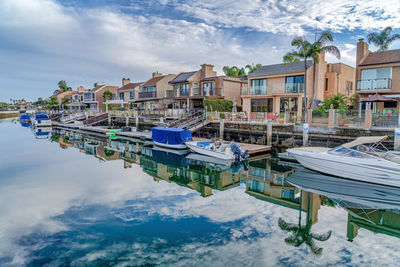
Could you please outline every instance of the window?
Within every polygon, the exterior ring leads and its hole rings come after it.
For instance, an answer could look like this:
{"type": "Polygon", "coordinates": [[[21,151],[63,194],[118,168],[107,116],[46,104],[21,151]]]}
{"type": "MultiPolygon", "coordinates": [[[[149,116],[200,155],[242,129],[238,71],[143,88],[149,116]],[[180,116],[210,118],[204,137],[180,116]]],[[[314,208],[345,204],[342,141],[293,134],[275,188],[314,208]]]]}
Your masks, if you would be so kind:
{"type": "Polygon", "coordinates": [[[362,70],[361,76],[363,81],[364,80],[383,79],[391,79],[392,77],[392,68],[378,68],[376,69],[368,69],[362,70]]]}
{"type": "Polygon", "coordinates": [[[325,78],[325,91],[328,91],[329,87],[328,86],[329,82],[328,84],[328,78],[325,78]]]}
{"type": "Polygon", "coordinates": [[[377,90],[381,89],[386,90],[391,89],[392,68],[379,68],[375,69],[366,69],[361,71],[361,81],[358,81],[357,88],[359,90],[377,90]]]}
{"type": "Polygon", "coordinates": [[[188,96],[189,94],[189,84],[181,84],[180,87],[180,95],[183,96],[188,96]]]}
{"type": "Polygon", "coordinates": [[[285,87],[286,93],[299,93],[304,92],[304,75],[300,75],[296,76],[289,76],[285,77],[285,87]]]}
{"type": "Polygon", "coordinates": [[[209,95],[213,95],[213,86],[214,88],[213,82],[204,82],[203,85],[203,95],[206,96],[207,94],[207,88],[209,92],[209,95]]]}
{"type": "Polygon", "coordinates": [[[148,87],[143,87],[143,92],[155,92],[156,91],[156,87],[154,86],[150,86],[148,87]]]}
{"type": "Polygon", "coordinates": [[[386,101],[388,102],[384,102],[384,108],[397,108],[397,102],[393,101],[386,101]]]}
{"type": "Polygon", "coordinates": [[[288,112],[296,112],[298,107],[298,99],[297,97],[291,98],[293,97],[281,97],[280,100],[280,112],[285,112],[285,107],[288,112]]]}
{"type": "Polygon", "coordinates": [[[193,86],[193,94],[197,95],[199,92],[199,84],[198,83],[194,83],[193,86]]]}
{"type": "Polygon", "coordinates": [[[130,94],[130,100],[133,100],[135,97],[135,92],[134,91],[130,91],[129,96],[130,94]]]}
{"type": "Polygon", "coordinates": [[[119,95],[120,100],[124,100],[124,92],[120,92],[119,95]]]}
{"type": "Polygon", "coordinates": [[[267,93],[267,79],[253,79],[255,80],[251,80],[251,93],[254,95],[266,95],[267,93]]]}
{"type": "Polygon", "coordinates": [[[174,84],[173,86],[173,90],[177,91],[179,87],[179,85],[178,84],[174,84]]]}
{"type": "Polygon", "coordinates": [[[272,98],[262,98],[258,99],[252,99],[251,102],[251,112],[272,112],[272,98]]]}

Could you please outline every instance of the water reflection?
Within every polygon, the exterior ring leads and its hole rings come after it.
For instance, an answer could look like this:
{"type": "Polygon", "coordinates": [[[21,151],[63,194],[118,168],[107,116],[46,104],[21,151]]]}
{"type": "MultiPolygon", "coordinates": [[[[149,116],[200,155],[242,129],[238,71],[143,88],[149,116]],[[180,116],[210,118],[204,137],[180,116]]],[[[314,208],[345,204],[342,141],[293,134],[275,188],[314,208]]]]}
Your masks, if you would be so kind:
{"type": "MultiPolygon", "coordinates": [[[[18,174],[8,166],[0,166],[2,173],[10,173],[10,179],[0,178],[0,266],[14,262],[35,265],[108,265],[112,264],[133,265],[290,265],[328,265],[393,264],[399,261],[397,246],[399,229],[398,205],[400,197],[396,191],[364,184],[345,183],[339,179],[283,165],[273,158],[266,158],[250,161],[248,165],[227,166],[211,160],[204,161],[192,154],[184,156],[168,151],[153,148],[148,142],[126,139],[106,139],[82,134],[78,132],[53,129],[48,142],[31,138],[36,143],[28,142],[22,131],[15,135],[13,153],[39,167],[24,166],[25,173],[18,174]],[[24,149],[31,155],[16,154],[24,149]],[[39,151],[40,157],[31,156],[39,151]],[[4,244],[14,244],[10,249],[4,244]],[[381,257],[386,253],[392,257],[381,257]]],[[[7,148],[0,159],[11,164],[13,158],[3,156],[11,151],[4,141],[2,147],[7,148]]],[[[19,164],[29,162],[23,159],[19,164]]]]}

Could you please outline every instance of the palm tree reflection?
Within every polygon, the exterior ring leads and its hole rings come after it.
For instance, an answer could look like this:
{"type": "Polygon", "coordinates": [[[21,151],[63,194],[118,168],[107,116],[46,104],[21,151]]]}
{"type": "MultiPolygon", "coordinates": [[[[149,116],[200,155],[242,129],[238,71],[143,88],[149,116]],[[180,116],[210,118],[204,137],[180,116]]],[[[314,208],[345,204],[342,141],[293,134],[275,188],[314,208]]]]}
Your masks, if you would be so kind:
{"type": "Polygon", "coordinates": [[[324,241],[328,240],[331,236],[332,231],[330,230],[323,234],[312,233],[311,230],[313,222],[310,213],[310,193],[306,192],[308,200],[307,208],[307,212],[306,225],[301,225],[301,218],[302,198],[303,190],[301,193],[299,209],[299,219],[298,224],[289,223],[279,217],[278,223],[279,227],[285,232],[292,233],[289,237],[285,238],[285,243],[292,246],[296,247],[300,247],[303,243],[310,248],[314,255],[321,255],[323,251],[323,248],[319,247],[314,240],[320,241],[324,241]]]}

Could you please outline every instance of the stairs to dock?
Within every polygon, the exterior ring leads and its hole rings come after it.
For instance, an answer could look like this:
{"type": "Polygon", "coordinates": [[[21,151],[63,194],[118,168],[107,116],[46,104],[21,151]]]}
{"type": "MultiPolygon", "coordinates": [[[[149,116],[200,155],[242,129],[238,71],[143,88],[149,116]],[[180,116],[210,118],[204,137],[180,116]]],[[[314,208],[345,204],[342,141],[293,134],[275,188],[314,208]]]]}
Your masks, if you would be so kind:
{"type": "Polygon", "coordinates": [[[87,119],[83,121],[83,124],[89,126],[93,126],[97,124],[99,124],[108,120],[108,115],[107,113],[103,113],[103,114],[98,115],[87,119]]]}

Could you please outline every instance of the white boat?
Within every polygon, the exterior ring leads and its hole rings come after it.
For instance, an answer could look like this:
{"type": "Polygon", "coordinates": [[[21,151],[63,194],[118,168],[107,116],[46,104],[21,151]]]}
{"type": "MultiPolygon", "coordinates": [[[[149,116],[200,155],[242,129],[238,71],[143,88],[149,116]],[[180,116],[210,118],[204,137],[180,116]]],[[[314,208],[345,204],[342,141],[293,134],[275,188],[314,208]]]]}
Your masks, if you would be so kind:
{"type": "Polygon", "coordinates": [[[190,154],[186,156],[186,158],[195,161],[203,161],[208,163],[212,163],[217,165],[228,166],[230,167],[232,165],[233,161],[234,160],[226,160],[218,158],[212,157],[206,155],[195,153],[190,153],[190,154]]]}
{"type": "Polygon", "coordinates": [[[332,149],[321,147],[306,147],[290,149],[286,150],[305,167],[315,171],[334,176],[366,182],[400,187],[400,156],[394,154],[389,151],[383,146],[382,141],[388,138],[387,136],[373,137],[360,137],[353,141],[332,149]],[[384,150],[377,149],[380,145],[384,150]],[[365,144],[373,144],[371,147],[365,144]]]}
{"type": "Polygon", "coordinates": [[[45,112],[36,112],[31,118],[31,122],[34,127],[51,127],[52,125],[52,123],[48,116],[45,112]]]}
{"type": "Polygon", "coordinates": [[[206,142],[200,142],[192,141],[190,142],[185,142],[185,143],[193,152],[208,156],[225,160],[230,161],[236,160],[235,159],[235,155],[231,149],[231,144],[225,144],[206,142]]]}

